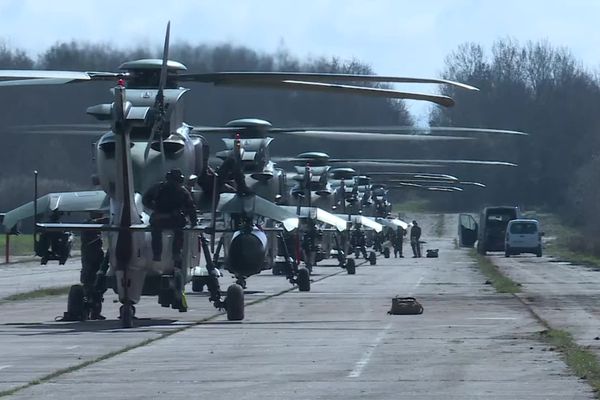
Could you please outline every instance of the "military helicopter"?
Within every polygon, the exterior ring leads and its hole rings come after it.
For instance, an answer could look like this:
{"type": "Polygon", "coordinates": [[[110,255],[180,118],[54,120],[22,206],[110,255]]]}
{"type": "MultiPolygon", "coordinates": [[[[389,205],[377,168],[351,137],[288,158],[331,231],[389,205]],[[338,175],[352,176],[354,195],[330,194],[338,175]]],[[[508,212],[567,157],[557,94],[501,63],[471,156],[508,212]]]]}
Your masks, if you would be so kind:
{"type": "MultiPolygon", "coordinates": [[[[162,59],[139,60],[123,63],[119,72],[45,71],[11,70],[0,71],[0,86],[45,85],[91,82],[99,80],[116,81],[112,103],[89,107],[87,113],[100,120],[110,122],[110,131],[102,135],[96,145],[98,177],[102,191],[52,194],[55,198],[68,199],[69,211],[103,211],[109,218],[108,224],[90,223],[73,224],[61,223],[36,223],[36,228],[47,230],[91,230],[105,232],[108,237],[109,268],[108,275],[114,277],[114,287],[121,303],[120,316],[123,327],[132,327],[136,304],[142,295],[158,295],[160,304],[186,310],[182,298],[178,295],[188,278],[188,271],[199,262],[201,248],[211,275],[210,299],[217,307],[227,309],[228,319],[243,319],[243,291],[240,285],[230,285],[225,300],[221,299],[215,268],[204,233],[214,234],[214,224],[185,228],[183,269],[177,271],[171,262],[151,260],[149,245],[148,213],[141,203],[141,194],[151,185],[159,181],[167,170],[178,167],[187,176],[196,175],[203,188],[209,188],[211,181],[208,165],[208,149],[201,134],[211,127],[194,127],[183,122],[180,104],[188,89],[179,87],[179,82],[192,82],[316,91],[328,93],[355,94],[390,98],[425,100],[444,106],[452,106],[454,101],[450,97],[328,82],[405,82],[450,84],[469,90],[477,90],[470,86],[443,80],[333,74],[236,72],[200,74],[187,73],[184,64],[168,60],[170,27],[168,23],[162,59]]],[[[7,226],[42,211],[37,200],[6,214],[3,224],[7,226]]],[[[241,230],[235,239],[240,249],[250,245],[260,254],[264,246],[254,232],[241,230]]],[[[29,133],[86,133],[86,129],[65,127],[49,128],[40,126],[38,130],[32,127],[27,128],[29,133]]],[[[73,285],[68,308],[80,310],[85,296],[80,285],[73,285]]],[[[317,132],[304,130],[305,134],[312,137],[325,135],[348,136],[345,132],[317,132]]],[[[275,205],[269,205],[266,212],[282,215],[275,205]]],[[[59,211],[67,209],[59,202],[52,206],[59,211]]],[[[168,240],[163,242],[167,259],[169,254],[168,240]]]]}

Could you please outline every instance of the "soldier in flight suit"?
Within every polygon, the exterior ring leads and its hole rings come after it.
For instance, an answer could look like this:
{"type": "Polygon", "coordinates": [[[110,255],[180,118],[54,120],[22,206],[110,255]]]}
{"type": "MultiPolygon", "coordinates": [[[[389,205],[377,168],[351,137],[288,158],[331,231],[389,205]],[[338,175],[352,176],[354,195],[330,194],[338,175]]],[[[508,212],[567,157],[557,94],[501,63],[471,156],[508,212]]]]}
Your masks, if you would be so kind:
{"type": "Polygon", "coordinates": [[[223,189],[228,181],[233,181],[235,184],[237,193],[243,195],[251,194],[251,191],[246,184],[245,177],[242,164],[243,150],[240,139],[236,138],[234,143],[234,147],[229,157],[226,158],[221,165],[218,171],[218,176],[219,190],[223,190],[223,189]]]}
{"type": "Polygon", "coordinates": [[[143,202],[144,206],[154,211],[150,218],[150,224],[152,228],[152,243],[153,259],[160,262],[162,254],[162,229],[172,229],[174,233],[172,248],[172,253],[176,268],[181,268],[183,241],[183,233],[182,229],[186,223],[186,215],[189,219],[191,226],[195,226],[197,222],[196,210],[190,193],[183,185],[184,181],[184,177],[180,169],[173,169],[166,174],[166,180],[151,187],[143,196],[143,202]]]}
{"type": "MultiPolygon", "coordinates": [[[[102,266],[107,260],[106,256],[103,250],[102,234],[100,230],[85,230],[81,232],[81,259],[82,267],[80,275],[80,281],[83,286],[86,303],[89,313],[89,318],[93,320],[102,320],[106,318],[101,315],[103,295],[106,288],[102,285],[98,285],[97,282],[101,273],[102,266]]],[[[108,218],[96,215],[92,215],[89,223],[108,223],[108,218]]]]}
{"type": "Polygon", "coordinates": [[[364,233],[361,228],[361,224],[355,224],[355,228],[352,232],[351,237],[351,244],[354,249],[358,248],[361,253],[365,259],[369,259],[366,250],[366,237],[364,233]]]}
{"type": "Polygon", "coordinates": [[[411,246],[413,251],[413,258],[417,258],[421,257],[421,249],[419,241],[420,241],[421,233],[421,228],[418,226],[417,221],[413,220],[410,235],[411,246]]]}
{"type": "Polygon", "coordinates": [[[183,228],[186,224],[186,215],[190,222],[191,226],[197,225],[197,218],[195,206],[190,192],[184,185],[184,176],[180,169],[173,169],[166,174],[166,180],[151,187],[144,195],[142,199],[144,206],[154,211],[150,218],[153,257],[154,261],[160,261],[162,254],[162,229],[173,229],[172,253],[174,264],[174,278],[176,283],[175,296],[171,306],[182,312],[187,311],[187,303],[184,291],[184,276],[182,272],[183,228]]]}
{"type": "Polygon", "coordinates": [[[394,255],[396,259],[398,257],[403,258],[403,239],[406,234],[406,230],[404,229],[400,226],[398,226],[396,232],[392,232],[393,238],[392,245],[393,243],[394,251],[394,255]]]}

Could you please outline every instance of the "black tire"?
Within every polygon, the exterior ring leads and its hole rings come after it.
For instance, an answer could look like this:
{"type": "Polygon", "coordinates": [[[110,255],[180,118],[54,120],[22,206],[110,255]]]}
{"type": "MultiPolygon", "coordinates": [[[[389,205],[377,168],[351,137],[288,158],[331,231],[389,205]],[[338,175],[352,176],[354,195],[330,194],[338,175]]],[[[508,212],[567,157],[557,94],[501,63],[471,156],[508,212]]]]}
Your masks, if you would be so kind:
{"type": "Polygon", "coordinates": [[[68,296],[67,313],[71,318],[83,321],[87,319],[85,314],[84,289],[81,284],[71,285],[68,296]]]}
{"type": "Polygon", "coordinates": [[[230,321],[240,321],[244,319],[244,293],[243,288],[237,284],[233,284],[228,287],[225,302],[226,303],[227,319],[230,321]]]}
{"type": "Polygon", "coordinates": [[[131,304],[123,304],[120,308],[120,316],[122,328],[132,328],[133,326],[133,322],[135,311],[135,307],[131,304]]]}
{"type": "Polygon", "coordinates": [[[356,269],[355,260],[353,259],[347,259],[346,264],[346,268],[347,272],[349,275],[353,275],[356,273],[356,269]]]}
{"type": "Polygon", "coordinates": [[[511,253],[510,248],[507,246],[506,245],[505,252],[505,257],[508,257],[506,258],[510,257],[511,253]]]}
{"type": "Polygon", "coordinates": [[[387,246],[383,251],[384,258],[390,258],[390,250],[387,246]]]}
{"type": "Polygon", "coordinates": [[[539,246],[536,252],[536,257],[542,257],[542,248],[543,247],[539,246]]]}
{"type": "Polygon", "coordinates": [[[370,265],[376,265],[376,253],[373,251],[372,250],[369,254],[369,261],[370,265]]]}
{"type": "Polygon", "coordinates": [[[308,269],[303,267],[298,269],[298,271],[297,282],[299,291],[306,292],[310,291],[310,273],[308,269]]]}
{"type": "Polygon", "coordinates": [[[192,291],[195,292],[203,292],[205,283],[203,277],[198,277],[194,276],[196,277],[192,277],[192,291]]]}

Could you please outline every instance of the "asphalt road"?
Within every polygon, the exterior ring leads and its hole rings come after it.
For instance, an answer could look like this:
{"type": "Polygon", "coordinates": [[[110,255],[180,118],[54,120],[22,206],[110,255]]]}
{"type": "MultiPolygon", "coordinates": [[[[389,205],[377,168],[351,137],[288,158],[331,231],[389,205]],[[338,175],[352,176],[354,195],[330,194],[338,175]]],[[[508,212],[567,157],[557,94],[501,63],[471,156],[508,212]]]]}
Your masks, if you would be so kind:
{"type": "Polygon", "coordinates": [[[246,318],[242,323],[228,322],[223,315],[216,315],[203,294],[189,295],[190,312],[183,314],[157,306],[154,299],[145,299],[138,309],[138,328],[120,331],[116,319],[118,305],[107,299],[105,313],[111,320],[80,323],[53,322],[53,317],[63,312],[66,300],[63,296],[0,305],[0,392],[46,377],[42,382],[17,391],[9,398],[22,399],[38,398],[135,399],[162,398],[327,399],[590,399],[595,397],[587,383],[571,375],[558,353],[539,340],[538,334],[543,328],[516,296],[496,294],[477,269],[466,250],[455,249],[456,218],[423,218],[426,248],[440,248],[440,259],[379,259],[376,266],[360,266],[352,277],[333,265],[316,268],[310,293],[294,291],[283,278],[265,274],[250,279],[248,288],[246,318]],[[394,295],[416,295],[426,311],[418,316],[393,316],[386,314],[394,295]]]}

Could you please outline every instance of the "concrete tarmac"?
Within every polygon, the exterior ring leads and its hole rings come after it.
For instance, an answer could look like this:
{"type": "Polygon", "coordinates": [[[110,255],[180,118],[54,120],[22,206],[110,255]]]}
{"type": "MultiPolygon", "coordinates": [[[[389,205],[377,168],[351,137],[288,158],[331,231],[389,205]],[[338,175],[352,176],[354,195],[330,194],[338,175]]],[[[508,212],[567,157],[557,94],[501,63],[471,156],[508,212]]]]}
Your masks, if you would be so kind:
{"type": "MultiPolygon", "coordinates": [[[[440,248],[440,259],[385,259],[379,256],[377,266],[360,266],[352,277],[330,263],[316,268],[311,292],[286,291],[291,286],[282,278],[265,273],[249,279],[246,315],[244,322],[230,322],[222,315],[216,315],[203,294],[189,294],[190,312],[183,314],[157,306],[154,299],[145,299],[138,309],[139,320],[137,329],[120,330],[115,319],[82,323],[52,322],[52,317],[64,311],[66,300],[64,296],[0,305],[0,390],[8,390],[42,378],[41,382],[17,391],[8,397],[18,399],[44,398],[131,399],[165,398],[322,399],[594,399],[594,394],[585,382],[571,375],[559,355],[538,339],[538,333],[544,329],[516,297],[496,293],[485,281],[465,249],[455,249],[456,218],[438,217],[422,220],[428,248],[440,248]],[[395,316],[386,314],[395,295],[416,297],[425,306],[423,315],[395,316]]],[[[115,318],[118,306],[108,299],[105,305],[107,318],[115,318]]]]}
{"type": "Polygon", "coordinates": [[[554,328],[569,331],[577,343],[590,349],[600,357],[600,270],[576,265],[545,256],[540,258],[527,254],[513,256],[506,258],[500,253],[492,253],[488,256],[497,265],[503,273],[522,284],[522,292],[517,295],[538,315],[545,320],[554,328]]]}
{"type": "Polygon", "coordinates": [[[18,293],[22,293],[44,288],[65,286],[79,282],[79,272],[81,268],[81,262],[79,257],[71,258],[63,265],[59,265],[57,261],[49,261],[47,265],[40,265],[39,259],[31,261],[5,264],[0,264],[0,300],[7,297],[18,293]]]}

